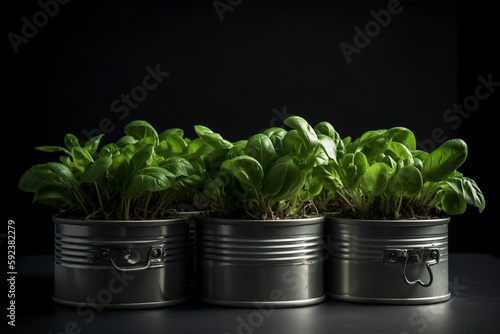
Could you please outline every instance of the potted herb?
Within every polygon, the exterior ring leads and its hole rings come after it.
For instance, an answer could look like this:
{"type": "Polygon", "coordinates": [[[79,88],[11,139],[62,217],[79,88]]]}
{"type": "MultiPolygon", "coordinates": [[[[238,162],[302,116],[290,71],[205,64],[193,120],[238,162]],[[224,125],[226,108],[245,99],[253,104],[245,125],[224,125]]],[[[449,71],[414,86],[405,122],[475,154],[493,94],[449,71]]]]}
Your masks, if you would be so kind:
{"type": "Polygon", "coordinates": [[[154,127],[144,121],[133,121],[124,127],[125,135],[116,142],[99,147],[102,135],[92,138],[82,147],[75,135],[69,134],[64,137],[64,146],[42,146],[36,148],[43,151],[62,153],[58,162],[50,162],[34,165],[22,175],[19,184],[21,190],[34,193],[34,202],[52,206],[61,212],[54,215],[55,231],[55,270],[54,301],[70,305],[85,305],[89,298],[94,298],[104,307],[150,307],[172,305],[183,302],[187,297],[187,219],[177,215],[175,210],[180,198],[201,180],[187,159],[169,156],[172,150],[168,151],[169,136],[159,136],[154,127]],[[118,286],[117,280],[123,284],[118,286]]]}
{"type": "Polygon", "coordinates": [[[451,139],[430,153],[416,149],[415,135],[407,128],[397,127],[389,129],[368,131],[352,142],[348,137],[336,148],[337,156],[326,165],[318,166],[313,174],[323,179],[324,188],[317,198],[319,207],[330,213],[326,218],[325,229],[330,255],[325,263],[325,291],[328,296],[343,300],[364,302],[409,304],[441,302],[450,299],[448,287],[448,224],[451,215],[463,214],[469,204],[482,211],[485,206],[484,197],[475,182],[457,170],[467,158],[467,146],[462,139],[451,139]]]}
{"type": "Polygon", "coordinates": [[[168,192],[172,206],[176,209],[178,214],[188,219],[188,281],[191,286],[195,284],[195,223],[193,217],[200,214],[205,207],[205,203],[202,201],[200,196],[203,184],[203,180],[209,178],[201,159],[202,153],[206,152],[204,142],[199,138],[192,140],[184,136],[184,130],[177,128],[172,128],[164,131],[159,135],[159,145],[157,151],[165,160],[161,162],[161,166],[174,174],[176,178],[168,192]]]}
{"type": "Polygon", "coordinates": [[[203,193],[212,210],[196,217],[197,253],[197,294],[203,300],[213,304],[238,307],[268,305],[275,307],[303,306],[318,303],[324,300],[323,282],[322,245],[323,217],[319,215],[311,200],[321,189],[321,183],[312,176],[313,167],[328,161],[327,149],[310,125],[302,118],[294,116],[285,120],[285,124],[290,127],[290,131],[280,128],[272,128],[252,136],[247,140],[231,142],[204,126],[195,126],[196,131],[201,139],[213,149],[203,159],[211,177],[206,184],[203,193]]]}

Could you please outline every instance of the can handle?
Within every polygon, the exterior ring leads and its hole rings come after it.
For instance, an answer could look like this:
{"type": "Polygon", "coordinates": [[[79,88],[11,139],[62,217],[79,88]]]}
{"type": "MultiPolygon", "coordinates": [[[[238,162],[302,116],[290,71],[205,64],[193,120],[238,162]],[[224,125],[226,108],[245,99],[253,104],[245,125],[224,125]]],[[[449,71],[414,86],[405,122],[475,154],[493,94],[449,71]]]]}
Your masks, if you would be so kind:
{"type": "MultiPolygon", "coordinates": [[[[149,250],[148,255],[147,263],[145,265],[137,266],[124,266],[118,265],[111,255],[111,251],[108,251],[108,256],[111,263],[115,269],[122,271],[139,271],[144,270],[149,268],[151,264],[153,258],[158,258],[161,254],[161,248],[154,247],[149,250]]],[[[123,251],[123,257],[128,263],[133,264],[137,263],[140,259],[140,254],[134,248],[128,248],[123,251]]]]}
{"type": "Polygon", "coordinates": [[[405,283],[409,285],[413,285],[417,284],[423,287],[429,287],[433,282],[434,277],[431,266],[436,265],[439,261],[439,249],[431,248],[421,248],[419,249],[390,249],[385,251],[386,255],[385,258],[387,262],[401,262],[403,266],[402,271],[402,277],[405,283]],[[425,284],[422,280],[418,279],[413,281],[409,281],[406,275],[406,268],[408,262],[419,263],[425,263],[425,265],[429,274],[429,282],[425,284]]]}

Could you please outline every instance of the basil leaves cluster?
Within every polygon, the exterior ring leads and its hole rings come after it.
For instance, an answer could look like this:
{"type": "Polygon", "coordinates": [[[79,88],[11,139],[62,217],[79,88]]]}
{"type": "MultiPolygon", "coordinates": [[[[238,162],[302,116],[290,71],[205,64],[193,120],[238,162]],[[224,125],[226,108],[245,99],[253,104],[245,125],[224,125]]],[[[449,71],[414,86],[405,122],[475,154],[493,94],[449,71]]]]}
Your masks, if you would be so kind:
{"type": "Polygon", "coordinates": [[[63,146],[39,146],[39,150],[52,153],[61,153],[59,161],[34,165],[22,175],[19,184],[21,190],[34,193],[34,202],[50,205],[68,214],[91,219],[163,219],[177,210],[202,210],[211,211],[222,217],[268,219],[299,217],[326,212],[336,212],[345,216],[361,218],[392,218],[397,219],[462,214],[469,204],[483,210],[485,206],[484,197],[476,183],[457,171],[467,158],[467,145],[460,139],[449,140],[430,153],[416,149],[415,135],[409,130],[401,127],[366,132],[354,141],[349,136],[342,139],[329,122],[324,121],[312,126],[302,117],[292,115],[283,122],[288,128],[273,127],[244,140],[232,142],[203,125],[193,126],[198,138],[193,139],[185,138],[183,129],[173,128],[158,133],[152,125],[144,121],[133,121],[124,127],[125,135],[116,142],[101,146],[102,135],[96,136],[82,146],[74,135],[66,134],[63,146]]]}
{"type": "Polygon", "coordinates": [[[99,147],[102,135],[90,139],[83,147],[73,134],[67,134],[64,139],[64,147],[54,146],[41,146],[36,149],[47,152],[59,152],[63,153],[58,162],[52,162],[34,165],[22,175],[19,184],[21,190],[34,193],[34,202],[50,205],[78,218],[117,219],[152,219],[168,217],[171,209],[177,209],[180,204],[193,202],[193,192],[203,181],[204,170],[194,154],[202,143],[184,137],[183,129],[172,128],[158,134],[154,127],[145,121],[133,121],[124,127],[125,135],[116,142],[99,147]]]}
{"type": "Polygon", "coordinates": [[[390,129],[385,129],[366,132],[354,141],[349,137],[344,139],[345,150],[338,150],[336,159],[332,159],[325,165],[319,166],[314,173],[322,179],[324,186],[323,192],[316,200],[319,206],[338,212],[345,216],[359,218],[397,219],[428,218],[443,215],[454,215],[464,213],[468,204],[477,207],[481,213],[485,207],[485,199],[477,184],[471,179],[465,176],[457,170],[465,161],[468,153],[466,143],[460,139],[450,139],[430,153],[417,149],[415,137],[411,131],[402,127],[395,127],[390,129]]]}

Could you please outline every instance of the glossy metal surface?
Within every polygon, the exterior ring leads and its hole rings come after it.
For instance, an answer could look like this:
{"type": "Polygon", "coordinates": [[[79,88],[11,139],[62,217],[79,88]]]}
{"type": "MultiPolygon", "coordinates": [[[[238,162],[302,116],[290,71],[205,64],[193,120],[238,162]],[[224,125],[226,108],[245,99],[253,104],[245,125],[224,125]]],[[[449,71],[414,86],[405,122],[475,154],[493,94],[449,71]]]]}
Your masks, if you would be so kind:
{"type": "Polygon", "coordinates": [[[436,303],[448,300],[450,296],[448,285],[448,228],[449,218],[419,221],[409,220],[356,220],[325,217],[325,236],[327,253],[325,263],[325,294],[333,299],[367,303],[416,304],[436,303]]]}
{"type": "Polygon", "coordinates": [[[179,219],[148,221],[93,221],[62,219],[54,217],[55,229],[54,300],[62,304],[77,305],[94,301],[107,308],[141,308],[173,305],[183,302],[187,297],[187,239],[188,235],[186,218],[179,219]]]}
{"type": "Polygon", "coordinates": [[[232,220],[214,219],[196,216],[197,294],[202,300],[217,305],[240,307],[271,305],[275,307],[293,307],[315,304],[324,301],[323,280],[323,250],[322,245],[323,217],[294,220],[232,220]]]}

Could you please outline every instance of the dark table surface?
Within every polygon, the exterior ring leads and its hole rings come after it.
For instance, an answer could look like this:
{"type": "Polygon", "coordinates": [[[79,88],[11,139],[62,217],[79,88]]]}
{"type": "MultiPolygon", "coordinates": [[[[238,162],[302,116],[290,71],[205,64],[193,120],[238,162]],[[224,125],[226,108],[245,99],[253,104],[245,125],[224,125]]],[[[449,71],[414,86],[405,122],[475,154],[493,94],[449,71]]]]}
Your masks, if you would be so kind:
{"type": "MultiPolygon", "coordinates": [[[[51,301],[53,278],[53,256],[47,255],[17,257],[16,262],[17,266],[15,303],[16,307],[15,327],[7,325],[8,318],[2,315],[1,333],[69,333],[75,334],[92,333],[218,333],[223,334],[248,333],[387,333],[403,334],[424,333],[500,333],[500,259],[486,254],[452,253],[450,257],[449,283],[452,296],[450,300],[440,304],[406,306],[398,305],[369,305],[329,300],[320,304],[299,308],[260,310],[256,308],[247,309],[218,307],[203,303],[193,296],[184,304],[165,308],[142,310],[115,310],[107,309],[97,312],[92,316],[79,314],[75,308],[57,305],[51,301]]],[[[3,313],[8,313],[4,302],[3,313]]]]}

